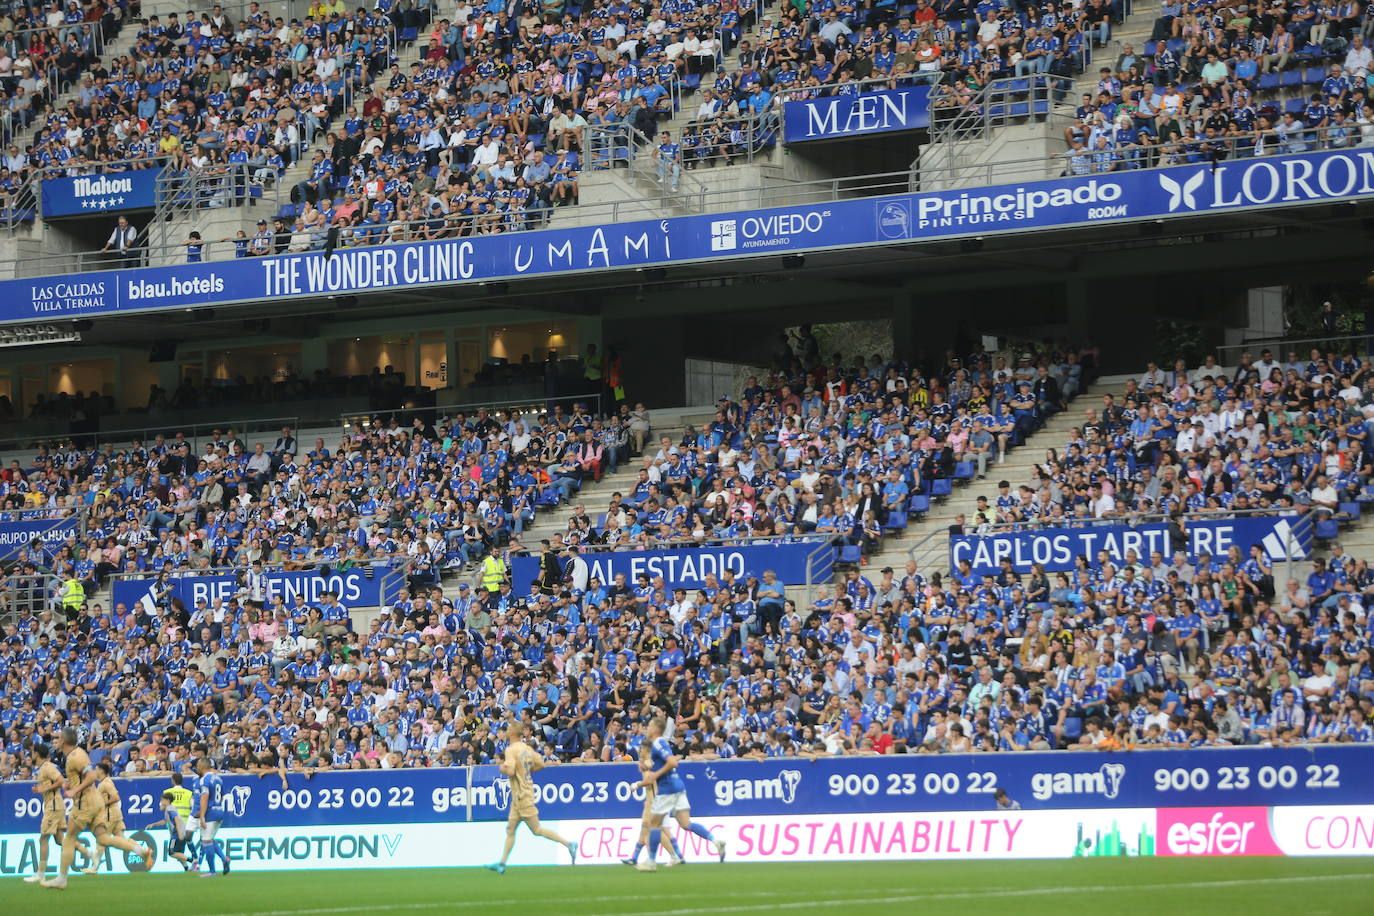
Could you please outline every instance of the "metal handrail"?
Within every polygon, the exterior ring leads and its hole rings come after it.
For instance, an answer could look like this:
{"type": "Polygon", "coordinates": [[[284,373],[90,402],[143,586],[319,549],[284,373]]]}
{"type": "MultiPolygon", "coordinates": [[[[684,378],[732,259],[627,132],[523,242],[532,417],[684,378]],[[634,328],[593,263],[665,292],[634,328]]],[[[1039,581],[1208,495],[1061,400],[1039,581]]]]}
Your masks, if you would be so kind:
{"type": "MultiPolygon", "coordinates": [[[[1078,152],[1071,148],[1053,156],[996,161],[969,165],[959,163],[922,167],[919,160],[913,164],[913,180],[923,190],[942,190],[959,187],[977,187],[1037,180],[1073,175],[1160,168],[1188,164],[1188,156],[1200,157],[1196,161],[1215,165],[1226,161],[1324,149],[1337,149],[1359,145],[1333,136],[1330,128],[1305,128],[1284,133],[1282,140],[1275,131],[1256,131],[1244,137],[1216,138],[1215,150],[1204,155],[1199,146],[1196,152],[1188,153],[1185,145],[1166,143],[1153,146],[1107,147],[1110,157],[1094,158],[1095,150],[1084,148],[1078,152]],[[1076,170],[1073,160],[1077,154],[1083,161],[1083,171],[1076,170]]],[[[1358,136],[1352,125],[1351,135],[1358,136]]]]}
{"type": "MultiPolygon", "coordinates": [[[[801,182],[789,181],[738,189],[702,189],[692,191],[690,203],[693,212],[707,213],[744,209],[810,205],[849,199],[907,193],[917,189],[908,170],[801,182]]],[[[181,249],[181,245],[145,245],[131,250],[127,257],[97,250],[29,258],[19,263],[27,276],[41,276],[54,271],[27,272],[45,263],[57,261],[60,272],[96,271],[131,267],[172,255],[181,249]]],[[[605,204],[582,204],[564,211],[580,222],[616,223],[662,217],[657,200],[616,200],[605,204]]],[[[450,219],[439,233],[424,237],[445,238],[469,235],[473,228],[472,222],[450,219]]],[[[356,236],[341,242],[341,247],[367,247],[393,242],[388,231],[373,239],[356,236]]],[[[432,220],[392,222],[418,238],[432,220]]],[[[233,254],[218,254],[215,249],[207,249],[206,261],[230,260],[233,254]]],[[[544,228],[544,222],[533,218],[520,231],[544,228]]]]}
{"type": "Polygon", "coordinates": [[[1071,96],[1074,84],[1072,79],[1048,73],[993,79],[976,94],[972,100],[954,111],[952,117],[937,117],[946,108],[932,104],[932,142],[951,142],[973,138],[990,139],[992,129],[1023,117],[1013,112],[1013,106],[1025,103],[1030,105],[1026,117],[1050,117],[1056,115],[1055,106],[1071,96]],[[1045,111],[1037,110],[1037,104],[1044,104],[1045,111]]]}
{"type": "Polygon", "coordinates": [[[468,414],[480,410],[517,412],[522,416],[527,413],[549,412],[553,404],[570,404],[584,403],[595,406],[590,412],[593,417],[600,417],[600,393],[547,398],[543,397],[518,399],[503,401],[482,401],[459,405],[441,405],[347,413],[340,416],[339,421],[345,432],[353,428],[367,429],[372,427],[375,418],[396,419],[401,422],[427,416],[432,422],[441,418],[449,418],[459,414],[468,414]]]}
{"type": "Polygon", "coordinates": [[[30,224],[37,219],[39,203],[39,186],[37,181],[30,177],[19,187],[0,210],[0,222],[12,236],[20,225],[30,224]]]}
{"type": "Polygon", "coordinates": [[[783,103],[792,101],[850,94],[861,94],[868,91],[878,91],[909,85],[938,85],[948,77],[949,70],[932,70],[870,78],[862,80],[828,84],[814,87],[804,86],[790,86],[773,91],[774,98],[783,103]]]}
{"type": "Polygon", "coordinates": [[[40,182],[52,178],[86,175],[113,174],[165,166],[172,159],[164,155],[154,155],[104,161],[91,161],[81,158],[70,160],[62,165],[40,166],[32,168],[31,174],[34,179],[40,182]]]}
{"type": "Polygon", "coordinates": [[[12,573],[0,577],[0,627],[17,623],[22,611],[28,611],[30,616],[35,616],[47,608],[57,593],[58,578],[53,574],[41,572],[31,576],[12,573]]]}
{"type": "Polygon", "coordinates": [[[217,429],[248,430],[255,427],[262,429],[288,427],[298,432],[300,417],[253,417],[209,423],[180,424],[91,431],[87,433],[65,433],[42,436],[25,436],[0,439],[0,449],[7,451],[40,447],[55,448],[74,447],[77,440],[88,441],[92,447],[120,442],[149,441],[158,435],[173,436],[182,432],[194,451],[198,453],[202,437],[217,429]]]}
{"type": "MultiPolygon", "coordinates": [[[[737,546],[747,544],[818,544],[821,548],[832,547],[836,537],[830,534],[807,533],[791,535],[748,535],[736,537],[717,537],[656,539],[652,541],[652,549],[701,547],[706,546],[737,546]]],[[[577,547],[582,556],[631,552],[640,548],[636,546],[629,547],[597,544],[582,544],[577,547]]],[[[523,546],[510,550],[513,555],[529,555],[536,552],[534,548],[527,548],[523,546]]]]}
{"type": "Polygon", "coordinates": [[[680,140],[683,165],[689,169],[702,164],[713,165],[719,160],[753,162],[757,156],[761,158],[781,140],[781,124],[775,103],[768,111],[731,116],[721,115],[711,118],[693,119],[684,126],[680,140]],[[700,132],[714,125],[731,131],[730,150],[723,152],[716,148],[704,149],[700,141],[700,132]],[[694,142],[689,144],[688,131],[693,131],[694,142]]]}
{"type": "Polygon", "coordinates": [[[1345,342],[1366,342],[1374,339],[1374,334],[1348,334],[1321,337],[1299,338],[1290,338],[1283,336],[1249,338],[1239,343],[1219,345],[1214,348],[1219,353],[1231,350],[1244,350],[1254,348],[1292,347],[1302,345],[1323,345],[1322,349],[1330,349],[1330,345],[1345,342]]]}

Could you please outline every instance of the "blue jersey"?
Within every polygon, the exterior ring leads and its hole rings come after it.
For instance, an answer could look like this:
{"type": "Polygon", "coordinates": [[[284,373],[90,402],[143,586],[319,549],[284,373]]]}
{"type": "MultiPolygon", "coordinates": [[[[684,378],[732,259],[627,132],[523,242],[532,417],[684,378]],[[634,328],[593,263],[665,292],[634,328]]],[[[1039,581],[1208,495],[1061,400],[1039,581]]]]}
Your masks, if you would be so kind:
{"type": "Polygon", "coordinates": [[[221,775],[213,773],[209,773],[200,778],[200,788],[203,794],[209,797],[206,812],[206,820],[212,822],[222,821],[225,817],[224,798],[224,788],[221,775]]]}
{"type": "MultiPolygon", "coordinates": [[[[685,784],[676,767],[658,778],[656,789],[657,793],[661,795],[685,792],[685,784]]],[[[655,771],[662,769],[674,754],[673,750],[666,737],[660,736],[651,744],[651,762],[655,771]]]]}
{"type": "Polygon", "coordinates": [[[201,779],[197,776],[189,776],[184,781],[184,787],[191,792],[190,818],[200,818],[201,779]]]}

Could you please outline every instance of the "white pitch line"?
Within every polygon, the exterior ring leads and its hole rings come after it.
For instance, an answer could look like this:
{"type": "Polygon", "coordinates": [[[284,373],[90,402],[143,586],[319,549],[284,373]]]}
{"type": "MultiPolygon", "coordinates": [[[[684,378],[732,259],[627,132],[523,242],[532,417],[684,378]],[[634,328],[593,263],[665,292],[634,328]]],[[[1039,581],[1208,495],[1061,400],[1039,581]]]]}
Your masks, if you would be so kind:
{"type": "MultiPolygon", "coordinates": [[[[539,900],[532,898],[470,901],[441,901],[404,903],[392,905],[377,903],[365,906],[350,906],[258,911],[232,914],[218,914],[218,916],[330,916],[330,914],[369,913],[380,909],[391,910],[420,911],[434,909],[463,909],[499,906],[514,906],[540,904],[539,900]]],[[[631,894],[621,895],[577,898],[580,903],[601,903],[628,902],[663,899],[661,894],[631,894]]],[[[732,895],[737,898],[769,898],[788,895],[787,891],[745,892],[732,895]]]]}
{"type": "MultiPolygon", "coordinates": [[[[618,916],[699,916],[722,913],[741,913],[786,910],[828,909],[848,905],[879,905],[1008,897],[1057,895],[1072,892],[1227,888],[1264,885],[1313,883],[1349,880],[1372,880],[1367,874],[1349,873],[1317,876],[1285,876],[1264,878],[1154,883],[1139,885],[1082,885],[1036,888],[991,888],[977,891],[904,894],[863,897],[832,897],[816,900],[772,902],[761,904],[664,909],[625,913],[618,916]]],[[[332,916],[336,914],[433,910],[437,909],[452,910],[528,905],[538,902],[529,898],[470,901],[441,901],[389,904],[379,902],[364,906],[351,906],[253,911],[232,916],[332,916]]],[[[661,895],[638,894],[579,898],[578,903],[622,903],[647,900],[662,900],[661,895]]],[[[731,899],[788,896],[788,891],[734,893],[731,899]]]]}
{"type": "Polygon", "coordinates": [[[1148,885],[1110,885],[991,889],[965,892],[947,892],[844,899],[839,898],[740,906],[718,906],[621,913],[617,916],[696,916],[702,914],[764,912],[783,910],[829,909],[849,905],[880,905],[1009,897],[1057,895],[1066,893],[1135,890],[1199,889],[1293,883],[1327,882],[1335,880],[1371,880],[1370,875],[1354,874],[1324,876],[1297,876],[1207,881],[1153,883],[1148,885]]]}

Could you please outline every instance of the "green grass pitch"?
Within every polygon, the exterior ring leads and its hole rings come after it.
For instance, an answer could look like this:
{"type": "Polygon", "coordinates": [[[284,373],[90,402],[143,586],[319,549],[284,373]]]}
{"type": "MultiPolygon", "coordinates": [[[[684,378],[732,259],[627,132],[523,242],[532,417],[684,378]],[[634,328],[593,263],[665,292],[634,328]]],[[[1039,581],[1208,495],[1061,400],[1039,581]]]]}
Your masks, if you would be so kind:
{"type": "Polygon", "coordinates": [[[331,916],[337,914],[511,913],[628,916],[707,916],[756,913],[903,914],[972,916],[997,910],[1023,916],[1030,914],[1162,914],[1347,916],[1374,911],[1374,859],[1302,859],[1256,858],[1252,859],[1089,859],[1064,861],[760,864],[697,864],[645,874],[626,867],[511,868],[503,877],[480,869],[411,869],[235,874],[226,879],[175,875],[104,877],[73,876],[67,891],[51,891],[10,879],[0,882],[0,913],[54,912],[103,916],[221,916],[331,916]]]}

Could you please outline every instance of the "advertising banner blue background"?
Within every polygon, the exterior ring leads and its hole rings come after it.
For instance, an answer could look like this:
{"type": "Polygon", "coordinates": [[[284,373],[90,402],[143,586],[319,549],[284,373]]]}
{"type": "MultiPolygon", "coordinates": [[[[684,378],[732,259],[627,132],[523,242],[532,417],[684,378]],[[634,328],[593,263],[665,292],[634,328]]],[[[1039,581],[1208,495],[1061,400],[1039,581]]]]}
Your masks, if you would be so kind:
{"type": "MultiPolygon", "coordinates": [[[[1070,571],[1081,554],[1096,568],[1099,552],[1105,550],[1114,562],[1125,562],[1127,550],[1135,550],[1138,562],[1149,562],[1152,551],[1159,551],[1167,560],[1173,553],[1168,526],[1161,524],[1138,525],[1097,523],[1074,527],[1011,531],[984,535],[951,536],[949,540],[950,569],[957,569],[960,561],[968,559],[975,575],[997,574],[1002,559],[1009,559],[1015,572],[1030,573],[1034,564],[1042,564],[1047,572],[1070,571]]],[[[1292,517],[1256,517],[1211,520],[1185,517],[1189,560],[1196,560],[1203,552],[1213,557],[1224,556],[1231,546],[1238,546],[1243,557],[1248,557],[1251,545],[1260,544],[1271,561],[1307,557],[1311,547],[1311,526],[1295,527],[1292,517]]]]}
{"type": "Polygon", "coordinates": [[[40,538],[48,548],[57,548],[78,531],[78,519],[73,516],[68,518],[0,521],[0,562],[9,562],[15,560],[26,546],[35,538],[40,538]]]}
{"type": "Polygon", "coordinates": [[[42,215],[46,218],[98,215],[102,213],[122,212],[155,208],[158,168],[104,173],[99,175],[65,176],[45,179],[41,184],[42,215]]]}
{"type": "Polygon", "coordinates": [[[1195,557],[1205,552],[1214,557],[1225,554],[1231,546],[1238,546],[1243,556],[1248,557],[1251,545],[1260,544],[1269,560],[1304,559],[1310,555],[1313,539],[1313,525],[1301,524],[1296,516],[1247,516],[1221,520],[1199,520],[1185,516],[1185,529],[1188,535],[1190,556],[1195,557]]]}
{"type": "MultiPolygon", "coordinates": [[[[1063,752],[690,762],[681,764],[693,813],[699,817],[795,814],[977,811],[994,809],[994,792],[1000,787],[1026,809],[1374,804],[1374,781],[1366,777],[1374,763],[1374,746],[1350,745],[1279,749],[1261,748],[1078,754],[1063,752]]],[[[509,813],[509,784],[495,766],[419,770],[322,772],[310,779],[292,774],[285,790],[276,775],[226,777],[230,811],[229,828],[505,820],[509,813]]],[[[554,766],[537,774],[540,814],[545,820],[638,817],[643,807],[637,766],[627,763],[554,766]]],[[[28,783],[0,783],[0,834],[36,831],[41,812],[28,783]]],[[[158,819],[157,800],[168,779],[118,779],[130,830],[158,819]]]]}
{"type": "Polygon", "coordinates": [[[915,85],[858,94],[846,94],[786,102],[784,106],[784,142],[788,144],[927,128],[930,122],[929,103],[930,86],[915,85]]]}
{"type": "Polygon", "coordinates": [[[0,322],[28,322],[268,300],[287,300],[415,287],[448,286],[556,274],[560,275],[710,261],[725,257],[776,256],[812,251],[1212,214],[1374,196],[1374,149],[1356,148],[1312,153],[1065,178],[984,188],[926,192],[812,205],[337,250],[329,259],[320,252],[0,281],[0,322]]]}
{"type": "MultiPolygon", "coordinates": [[[[808,558],[819,551],[811,570],[813,579],[819,581],[827,577],[833,566],[834,548],[818,540],[800,542],[773,542],[732,546],[713,546],[650,551],[583,552],[582,556],[589,566],[589,576],[599,578],[603,584],[611,584],[617,574],[625,574],[627,584],[633,585],[639,573],[646,573],[652,579],[662,575],[667,588],[696,588],[704,584],[706,574],[714,574],[719,579],[724,571],[732,569],[741,580],[750,574],[762,578],[764,570],[773,569],[781,583],[790,585],[806,583],[808,558]]],[[[524,595],[539,574],[539,556],[519,556],[512,558],[511,573],[514,593],[524,595]]]]}
{"type": "MultiPolygon", "coordinates": [[[[267,598],[282,594],[288,606],[292,605],[296,594],[304,595],[307,603],[316,603],[325,591],[333,591],[345,607],[377,607],[393,599],[395,595],[383,594],[383,585],[389,566],[351,568],[346,571],[333,571],[326,577],[315,571],[279,571],[265,573],[267,598]]],[[[236,595],[240,586],[238,577],[230,574],[172,577],[167,582],[171,597],[178,597],[191,609],[200,598],[211,604],[216,597],[225,600],[236,595]]],[[[114,605],[122,604],[131,609],[153,591],[156,578],[116,579],[112,585],[112,601],[114,605]]],[[[397,578],[397,586],[404,585],[405,581],[397,578]]]]}
{"type": "Polygon", "coordinates": [[[1171,554],[1168,526],[1161,524],[1150,524],[1137,526],[1097,524],[1076,528],[1051,528],[976,535],[951,535],[949,539],[950,569],[958,569],[961,561],[968,560],[975,575],[996,575],[1003,559],[1009,559],[1015,572],[1030,573],[1034,564],[1041,564],[1047,572],[1072,570],[1078,556],[1085,556],[1093,566],[1097,564],[1098,551],[1105,550],[1117,562],[1123,561],[1128,550],[1134,550],[1141,561],[1148,561],[1152,551],[1159,551],[1167,557],[1171,554]]]}

